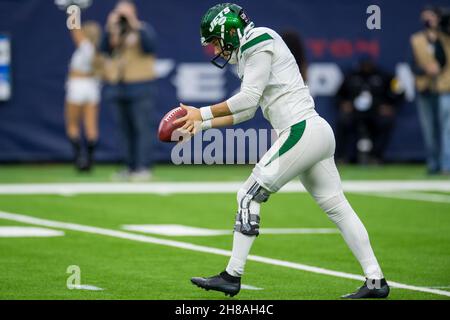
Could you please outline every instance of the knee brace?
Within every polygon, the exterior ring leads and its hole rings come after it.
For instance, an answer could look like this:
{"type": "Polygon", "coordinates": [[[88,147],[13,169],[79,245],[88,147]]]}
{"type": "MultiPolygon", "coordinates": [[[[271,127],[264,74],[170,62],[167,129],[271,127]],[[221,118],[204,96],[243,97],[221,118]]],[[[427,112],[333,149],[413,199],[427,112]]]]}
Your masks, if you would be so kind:
{"type": "Polygon", "coordinates": [[[242,233],[243,234],[251,236],[255,235],[255,236],[259,235],[259,225],[260,219],[259,212],[251,212],[251,206],[252,202],[259,204],[268,200],[270,193],[262,187],[256,182],[247,190],[240,190],[238,194],[238,199],[239,209],[236,215],[235,225],[234,230],[242,233]]]}

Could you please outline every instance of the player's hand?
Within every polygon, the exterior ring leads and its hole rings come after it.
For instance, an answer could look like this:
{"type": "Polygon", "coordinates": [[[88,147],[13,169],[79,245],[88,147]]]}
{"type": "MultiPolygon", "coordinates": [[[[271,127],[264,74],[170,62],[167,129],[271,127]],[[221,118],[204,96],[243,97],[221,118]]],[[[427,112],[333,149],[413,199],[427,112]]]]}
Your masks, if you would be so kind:
{"type": "Polygon", "coordinates": [[[181,127],[181,131],[186,131],[192,135],[193,135],[199,131],[199,128],[201,124],[202,120],[201,114],[199,109],[195,107],[191,106],[187,106],[181,103],[180,102],[180,107],[186,110],[187,112],[186,116],[185,116],[174,121],[173,124],[175,125],[179,123],[185,122],[185,124],[181,127]]]}

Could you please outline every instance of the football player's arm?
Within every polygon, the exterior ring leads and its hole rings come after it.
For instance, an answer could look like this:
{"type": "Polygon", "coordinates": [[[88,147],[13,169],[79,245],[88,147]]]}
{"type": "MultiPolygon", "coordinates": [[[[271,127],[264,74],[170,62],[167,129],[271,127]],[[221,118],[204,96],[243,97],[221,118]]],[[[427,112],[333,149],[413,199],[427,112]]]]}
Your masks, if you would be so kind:
{"type": "MultiPolygon", "coordinates": [[[[228,99],[226,102],[230,112],[234,114],[257,107],[260,99],[269,81],[271,71],[272,57],[272,53],[268,51],[262,51],[256,53],[249,57],[248,57],[244,73],[243,80],[240,92],[228,99]]],[[[216,115],[214,108],[212,106],[212,111],[213,115],[216,115]]]]}
{"type": "Polygon", "coordinates": [[[271,70],[272,54],[267,51],[263,51],[254,54],[247,59],[243,80],[240,92],[223,102],[209,107],[205,107],[200,109],[203,120],[235,114],[257,107],[263,92],[269,80],[271,70]]]}
{"type": "Polygon", "coordinates": [[[250,109],[230,115],[228,115],[221,117],[216,117],[210,120],[203,121],[201,124],[201,129],[204,130],[211,128],[216,128],[234,125],[248,120],[254,117],[257,107],[255,107],[250,109]]]}
{"type": "Polygon", "coordinates": [[[207,121],[214,118],[227,116],[239,113],[257,107],[262,94],[269,80],[271,70],[272,54],[268,51],[261,51],[249,56],[245,65],[245,70],[242,84],[240,92],[227,100],[217,104],[199,109],[190,107],[180,104],[187,111],[187,115],[174,121],[174,125],[180,122],[185,122],[182,128],[190,132],[194,132],[194,121],[207,121]]]}

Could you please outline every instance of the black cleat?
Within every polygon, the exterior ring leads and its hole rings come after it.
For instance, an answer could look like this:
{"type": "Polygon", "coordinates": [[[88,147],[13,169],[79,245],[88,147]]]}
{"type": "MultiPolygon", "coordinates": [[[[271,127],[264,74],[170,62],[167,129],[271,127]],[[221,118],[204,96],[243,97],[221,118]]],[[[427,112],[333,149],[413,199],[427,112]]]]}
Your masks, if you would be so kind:
{"type": "Polygon", "coordinates": [[[235,277],[230,275],[225,271],[224,271],[218,275],[214,276],[208,278],[196,277],[191,278],[191,282],[197,286],[206,290],[213,290],[223,292],[231,297],[232,297],[239,293],[241,285],[240,281],[241,277],[235,277]]]}
{"type": "Polygon", "coordinates": [[[385,298],[389,295],[390,289],[388,284],[384,278],[380,280],[374,280],[366,279],[364,285],[359,288],[356,292],[345,295],[340,298],[355,299],[378,298],[385,298]]]}

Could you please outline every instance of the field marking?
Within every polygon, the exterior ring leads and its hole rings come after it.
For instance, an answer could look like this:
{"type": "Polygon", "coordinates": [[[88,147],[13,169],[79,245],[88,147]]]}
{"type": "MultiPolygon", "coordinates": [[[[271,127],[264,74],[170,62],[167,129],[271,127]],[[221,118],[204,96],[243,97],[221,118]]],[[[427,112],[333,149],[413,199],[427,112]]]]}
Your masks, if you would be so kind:
{"type": "Polygon", "coordinates": [[[86,284],[88,285],[72,285],[69,289],[83,290],[96,291],[103,291],[104,289],[102,288],[86,284]]]}
{"type": "MultiPolygon", "coordinates": [[[[43,219],[20,214],[11,213],[0,211],[0,218],[24,223],[49,227],[63,229],[113,237],[123,239],[132,240],[140,242],[156,244],[200,252],[207,253],[230,257],[232,251],[184,242],[158,238],[121,231],[71,223],[61,222],[43,219]]],[[[363,281],[365,280],[364,276],[337,271],[293,262],[253,255],[249,255],[248,260],[277,266],[281,266],[293,269],[342,278],[363,281]]],[[[442,290],[405,284],[389,281],[389,285],[396,288],[428,293],[450,297],[450,292],[442,290]]]]}
{"type": "Polygon", "coordinates": [[[124,230],[161,235],[170,236],[213,236],[230,234],[231,230],[216,230],[204,228],[200,228],[188,226],[173,224],[156,224],[158,225],[150,224],[143,224],[139,225],[123,225],[120,227],[124,230]]]}
{"type": "Polygon", "coordinates": [[[385,193],[383,192],[377,193],[379,192],[373,193],[363,193],[366,195],[378,197],[391,198],[408,200],[423,201],[441,203],[450,203],[450,195],[438,194],[429,193],[421,192],[414,192],[408,191],[410,192],[385,193]]]}
{"type": "Polygon", "coordinates": [[[260,234],[338,234],[340,233],[338,229],[332,228],[264,228],[260,229],[260,234]]]}
{"type": "Polygon", "coordinates": [[[242,284],[241,285],[241,289],[248,290],[264,290],[263,288],[255,287],[250,285],[242,284]]]}
{"type": "MultiPolygon", "coordinates": [[[[66,196],[70,196],[78,194],[134,194],[138,193],[167,195],[181,193],[236,193],[244,182],[155,182],[153,183],[63,183],[9,184],[0,184],[0,195],[43,194],[54,194],[66,196]]],[[[344,191],[357,193],[366,192],[432,191],[445,191],[450,192],[450,181],[439,181],[417,180],[404,181],[394,180],[379,180],[375,181],[343,181],[343,185],[344,191]]],[[[279,192],[307,192],[299,181],[291,181],[282,188],[279,192]]]]}
{"type": "Polygon", "coordinates": [[[23,237],[47,237],[64,236],[64,232],[52,229],[42,228],[37,227],[11,226],[0,226],[0,238],[23,237]]]}
{"type": "MultiPolygon", "coordinates": [[[[169,236],[211,236],[228,235],[232,234],[233,230],[223,230],[202,228],[173,224],[144,224],[140,225],[122,225],[121,227],[123,230],[169,236]]],[[[260,234],[334,234],[339,233],[339,230],[332,228],[264,228],[260,229],[260,234]]]]}

